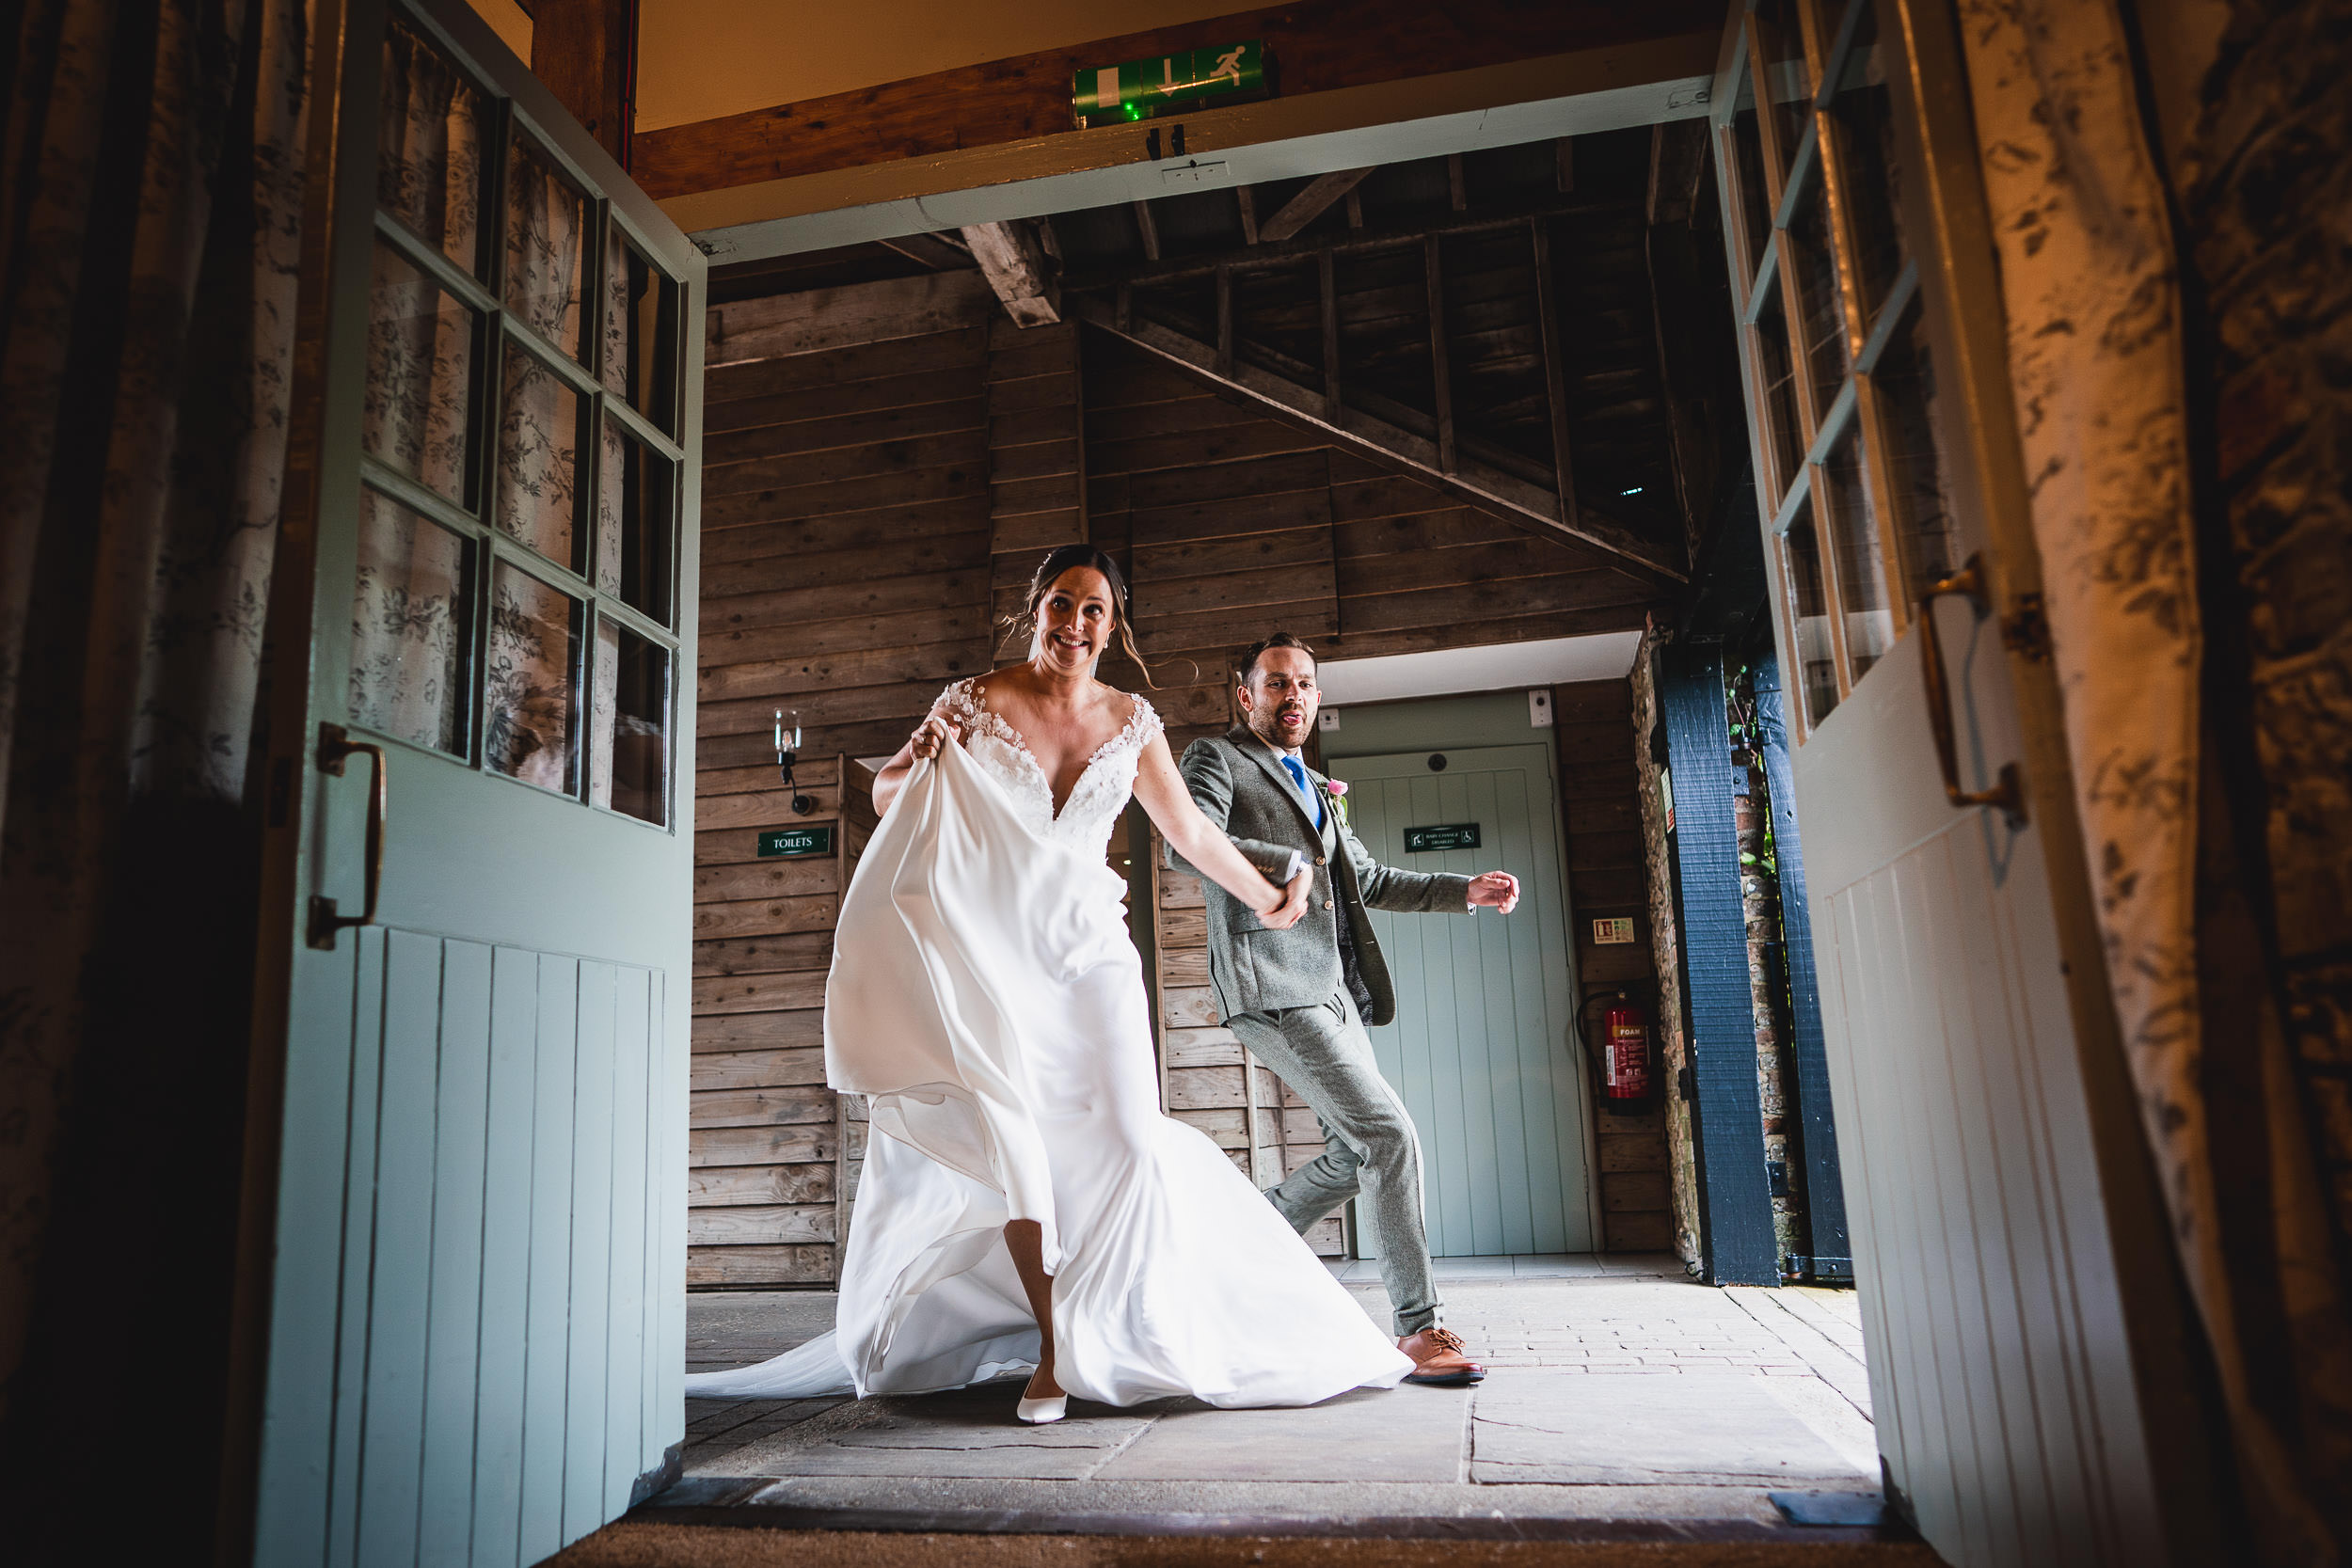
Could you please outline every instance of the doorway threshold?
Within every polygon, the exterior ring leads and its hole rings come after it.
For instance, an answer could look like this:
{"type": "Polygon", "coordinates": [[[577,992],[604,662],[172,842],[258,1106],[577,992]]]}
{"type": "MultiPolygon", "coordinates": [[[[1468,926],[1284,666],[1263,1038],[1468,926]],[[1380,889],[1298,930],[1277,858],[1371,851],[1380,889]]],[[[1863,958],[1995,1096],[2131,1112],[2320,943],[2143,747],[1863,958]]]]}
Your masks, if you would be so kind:
{"type": "MultiPolygon", "coordinates": [[[[1916,1538],[1876,1506],[1879,1476],[1851,1292],[1716,1290],[1692,1283],[1670,1255],[1440,1259],[1447,1320],[1491,1370],[1478,1387],[1359,1390],[1306,1409],[1219,1410],[1184,1399],[1118,1410],[1073,1400],[1066,1421],[1037,1429],[1011,1421],[1017,1381],[911,1399],[691,1402],[683,1479],[630,1514],[632,1522],[802,1531],[1141,1537],[1237,1537],[1560,1542],[1898,1543],[1916,1538]],[[1820,1496],[1825,1505],[1799,1516],[1854,1523],[1793,1523],[1772,1494],[1820,1496]]],[[[698,1294],[690,1302],[690,1363],[698,1370],[761,1360],[816,1334],[831,1322],[830,1293],[799,1291],[698,1294]]],[[[1376,1323],[1388,1318],[1375,1264],[1340,1261],[1331,1270],[1376,1323]]]]}

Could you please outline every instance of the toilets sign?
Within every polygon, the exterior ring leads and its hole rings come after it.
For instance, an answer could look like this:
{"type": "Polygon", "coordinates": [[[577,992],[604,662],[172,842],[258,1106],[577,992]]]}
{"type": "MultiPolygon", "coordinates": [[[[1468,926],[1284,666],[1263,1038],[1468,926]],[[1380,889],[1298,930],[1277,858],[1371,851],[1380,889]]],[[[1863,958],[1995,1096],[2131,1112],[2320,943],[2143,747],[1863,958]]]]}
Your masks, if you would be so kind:
{"type": "Polygon", "coordinates": [[[1262,42],[1251,40],[1080,71],[1073,75],[1073,119],[1082,129],[1241,102],[1265,94],[1267,87],[1265,52],[1262,42]]]}
{"type": "Polygon", "coordinates": [[[795,858],[818,855],[831,855],[834,851],[834,830],[830,825],[765,831],[757,834],[756,850],[757,858],[795,858]]]}

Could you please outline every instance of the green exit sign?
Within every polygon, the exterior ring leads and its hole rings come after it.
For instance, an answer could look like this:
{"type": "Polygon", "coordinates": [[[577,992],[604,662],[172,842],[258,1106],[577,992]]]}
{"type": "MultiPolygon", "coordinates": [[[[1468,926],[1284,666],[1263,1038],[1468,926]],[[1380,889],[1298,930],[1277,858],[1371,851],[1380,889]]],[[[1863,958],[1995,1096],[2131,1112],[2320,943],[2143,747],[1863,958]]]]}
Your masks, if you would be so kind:
{"type": "Polygon", "coordinates": [[[833,854],[834,850],[834,830],[830,825],[765,831],[757,835],[756,853],[759,858],[798,857],[833,854]]]}
{"type": "Polygon", "coordinates": [[[1480,824],[1470,823],[1405,828],[1405,843],[1407,853],[1440,852],[1481,847],[1480,824]]]}
{"type": "Polygon", "coordinates": [[[1081,129],[1246,101],[1267,92],[1266,55],[1262,41],[1252,40],[1077,71],[1073,79],[1073,117],[1081,129]]]}

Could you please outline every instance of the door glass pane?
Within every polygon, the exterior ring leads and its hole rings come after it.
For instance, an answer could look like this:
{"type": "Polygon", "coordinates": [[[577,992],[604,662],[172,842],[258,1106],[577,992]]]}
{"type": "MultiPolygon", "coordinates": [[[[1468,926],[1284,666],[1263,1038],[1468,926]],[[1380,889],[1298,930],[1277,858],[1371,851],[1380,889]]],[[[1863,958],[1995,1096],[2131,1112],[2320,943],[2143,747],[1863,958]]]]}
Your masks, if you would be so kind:
{"type": "Polygon", "coordinates": [[[590,765],[591,802],[660,825],[666,821],[664,783],[667,770],[670,652],[608,619],[600,619],[597,627],[590,765]]]}
{"type": "Polygon", "coordinates": [[[1792,483],[1804,455],[1804,438],[1799,420],[1793,368],[1781,304],[1783,292],[1776,286],[1769,290],[1753,333],[1758,375],[1764,391],[1764,415],[1772,449],[1777,456],[1781,491],[1772,497],[1774,511],[1792,483]]]}
{"type": "Polygon", "coordinates": [[[485,759],[499,771],[551,790],[568,793],[572,787],[578,658],[582,610],[577,600],[502,561],[496,565],[490,617],[485,726],[485,759]]]}
{"type": "Polygon", "coordinates": [[[1808,727],[1817,726],[1836,705],[1838,689],[1818,543],[1809,515],[1802,514],[1782,539],[1782,555],[1788,600],[1794,624],[1797,657],[1808,727]]]}
{"type": "Polygon", "coordinates": [[[610,228],[606,251],[602,378],[608,390],[624,398],[667,434],[675,435],[676,286],[628,245],[616,224],[610,228]]]}
{"type": "Polygon", "coordinates": [[[1846,641],[1850,683],[1858,682],[1893,643],[1894,623],[1888,600],[1888,578],[1880,534],[1866,488],[1861,455],[1859,420],[1849,424],[1847,436],[1834,446],[1820,474],[1820,500],[1834,554],[1846,641]]]}
{"type": "Polygon", "coordinates": [[[506,303],[518,318],[571,358],[582,356],[581,315],[584,301],[591,213],[587,198],[531,143],[517,135],[509,151],[506,206],[506,303]]]}
{"type": "Polygon", "coordinates": [[[460,507],[470,507],[469,391],[478,325],[476,313],[442,290],[410,261],[378,239],[372,262],[369,368],[363,416],[363,451],[387,466],[424,484],[460,507]]]}
{"type": "Polygon", "coordinates": [[[1740,190],[1739,213],[1746,234],[1750,267],[1760,265],[1773,214],[1765,169],[1752,78],[1742,65],[1730,131],[1740,190]]]}
{"type": "Polygon", "coordinates": [[[1825,416],[1839,388],[1849,366],[1848,341],[1828,230],[1826,202],[1818,166],[1788,224],[1788,251],[1801,310],[1800,336],[1810,378],[1816,422],[1825,416]]]}
{"type": "Polygon", "coordinates": [[[1837,77],[1837,92],[1831,104],[1832,150],[1837,161],[1854,242],[1852,260],[1858,278],[1866,332],[1900,272],[1906,256],[1901,222],[1899,168],[1891,100],[1875,27],[1875,7],[1865,3],[1855,40],[1837,77]]]}
{"type": "Polygon", "coordinates": [[[484,97],[458,69],[396,17],[389,24],[384,48],[384,81],[378,148],[378,200],[383,208],[460,266],[479,276],[484,262],[480,247],[484,97]]]}
{"type": "Polygon", "coordinates": [[[1870,379],[1870,390],[1879,406],[1895,526],[1910,597],[1915,603],[1929,585],[1952,572],[1959,555],[1954,537],[1955,516],[1945,457],[1936,434],[1938,384],[1921,309],[1915,306],[1886,346],[1870,379]]]}
{"type": "Polygon", "coordinates": [[[503,368],[496,483],[496,526],[549,559],[574,570],[581,570],[579,550],[577,461],[584,401],[558,373],[513,340],[507,342],[503,368]]]}
{"type": "Polygon", "coordinates": [[[624,432],[616,422],[608,421],[604,432],[598,524],[596,584],[600,591],[618,594],[629,606],[665,624],[670,624],[672,526],[676,483],[675,465],[624,432]]]}
{"type": "Polygon", "coordinates": [[[358,569],[353,611],[349,706],[353,722],[411,743],[459,755],[465,752],[464,673],[469,620],[469,546],[461,537],[371,488],[361,490],[358,569]]]}
{"type": "Polygon", "coordinates": [[[1764,0],[1756,7],[1756,36],[1772,101],[1770,107],[1785,177],[1788,163],[1793,159],[1810,113],[1813,87],[1805,59],[1802,30],[1792,0],[1764,0]]]}

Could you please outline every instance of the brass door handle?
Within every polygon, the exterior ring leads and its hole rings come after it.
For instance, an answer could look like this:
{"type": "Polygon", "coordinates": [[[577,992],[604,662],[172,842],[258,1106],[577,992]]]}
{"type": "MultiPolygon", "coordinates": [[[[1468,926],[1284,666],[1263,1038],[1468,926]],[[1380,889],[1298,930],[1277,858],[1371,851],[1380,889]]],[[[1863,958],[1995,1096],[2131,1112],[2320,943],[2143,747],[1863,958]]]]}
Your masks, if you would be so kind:
{"type": "Polygon", "coordinates": [[[1995,806],[2001,809],[2012,826],[2023,826],[2027,819],[2020,770],[2014,762],[2002,765],[1994,787],[1976,791],[1963,790],[1960,784],[1953,716],[1942,648],[1933,614],[1934,600],[1943,596],[1964,596],[1981,620],[1988,611],[1980,554],[1973,554],[1959,571],[1931,584],[1919,596],[1916,614],[1922,641],[1922,674],[1930,721],[1948,800],[1956,807],[1995,806]]]}
{"type": "Polygon", "coordinates": [[[342,777],[349,756],[364,753],[372,760],[373,787],[370,795],[365,832],[365,871],[363,911],[357,916],[340,915],[335,898],[314,895],[310,900],[309,943],[313,949],[333,950],[339,930],[373,924],[377,915],[382,879],[384,832],[388,789],[385,750],[378,744],[352,739],[342,725],[322,724],[316,762],[321,772],[342,777]]]}

